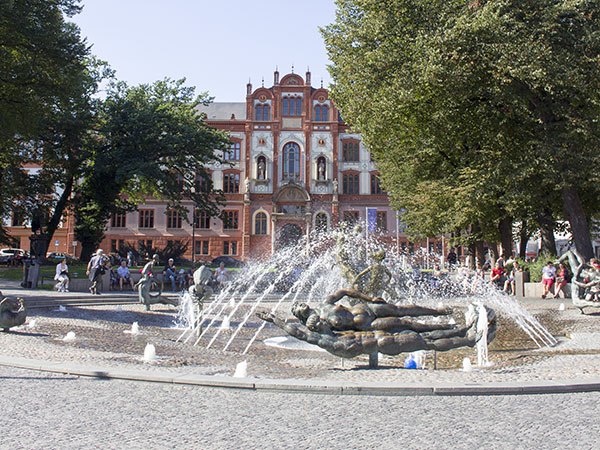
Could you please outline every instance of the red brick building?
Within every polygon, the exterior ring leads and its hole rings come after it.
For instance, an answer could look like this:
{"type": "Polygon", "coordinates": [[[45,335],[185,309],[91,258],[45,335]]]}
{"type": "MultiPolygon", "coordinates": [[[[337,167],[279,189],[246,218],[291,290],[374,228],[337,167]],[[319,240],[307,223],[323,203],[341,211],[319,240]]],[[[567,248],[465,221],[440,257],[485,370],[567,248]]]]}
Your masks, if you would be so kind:
{"type": "MultiPolygon", "coordinates": [[[[206,115],[207,124],[230,133],[231,145],[224,158],[230,164],[217,164],[210,167],[215,187],[225,192],[224,220],[208,217],[199,210],[194,224],[189,224],[175,213],[167,210],[165,202],[150,199],[135,212],[113,216],[107,225],[106,236],[101,246],[106,251],[114,251],[128,244],[139,245],[142,241],[146,247],[161,248],[173,240],[188,244],[187,258],[205,262],[223,254],[243,259],[269,254],[282,242],[296,239],[318,227],[329,228],[343,221],[364,223],[369,215],[369,223],[390,240],[397,242],[399,248],[406,244],[406,239],[397,229],[396,212],[390,208],[387,195],[380,189],[377,169],[359,135],[352,132],[342,120],[326,89],[312,87],[310,71],[303,77],[293,72],[282,77],[275,71],[272,87],[253,88],[251,84],[247,84],[245,103],[213,103],[199,110],[206,115]]],[[[68,223],[60,237],[52,240],[49,251],[55,250],[52,244],[59,240],[58,251],[79,254],[79,248],[73,245],[72,224],[68,223]]],[[[21,246],[28,249],[23,235],[21,246]]]]}

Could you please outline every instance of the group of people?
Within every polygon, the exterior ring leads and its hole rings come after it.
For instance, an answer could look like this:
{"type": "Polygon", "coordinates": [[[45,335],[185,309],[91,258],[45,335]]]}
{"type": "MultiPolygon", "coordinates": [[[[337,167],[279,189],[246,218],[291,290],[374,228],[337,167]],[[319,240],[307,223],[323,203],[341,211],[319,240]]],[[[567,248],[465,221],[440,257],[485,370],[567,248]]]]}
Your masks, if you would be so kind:
{"type": "MultiPolygon", "coordinates": [[[[110,259],[102,249],[98,249],[90,260],[87,266],[86,273],[91,283],[89,289],[92,294],[100,295],[100,288],[99,284],[103,275],[110,271],[111,275],[111,288],[122,290],[129,286],[133,291],[135,287],[128,262],[129,258],[121,260],[116,270],[112,269],[110,259]]],[[[177,269],[173,258],[170,258],[167,263],[163,272],[163,279],[165,283],[169,283],[173,292],[187,288],[193,284],[193,273],[192,269],[177,269]]],[[[57,265],[54,279],[56,282],[55,289],[60,292],[69,292],[69,287],[70,279],[68,266],[64,258],[57,265]]],[[[222,286],[228,280],[228,271],[222,262],[213,274],[213,281],[216,287],[222,286]]]]}
{"type": "Polygon", "coordinates": [[[549,296],[553,298],[559,298],[562,291],[564,296],[567,296],[564,290],[565,286],[571,281],[572,275],[564,262],[560,262],[557,269],[552,261],[548,261],[542,269],[542,285],[543,287],[542,300],[549,296]]]}
{"type": "MultiPolygon", "coordinates": [[[[509,295],[516,295],[516,274],[522,271],[518,261],[511,256],[510,260],[505,261],[503,257],[499,256],[490,272],[490,282],[496,286],[496,287],[509,295]]],[[[485,264],[482,270],[483,272],[485,269],[485,264]]],[[[490,266],[491,266],[491,263],[486,263],[490,266]]]]}

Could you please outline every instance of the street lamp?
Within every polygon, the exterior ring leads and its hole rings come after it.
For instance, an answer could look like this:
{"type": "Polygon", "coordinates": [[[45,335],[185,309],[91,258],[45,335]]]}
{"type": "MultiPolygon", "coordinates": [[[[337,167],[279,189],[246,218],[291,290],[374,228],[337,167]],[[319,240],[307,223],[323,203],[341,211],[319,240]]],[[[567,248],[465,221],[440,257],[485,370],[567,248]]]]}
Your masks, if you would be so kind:
{"type": "MultiPolygon", "coordinates": [[[[194,266],[195,264],[195,236],[196,208],[196,204],[194,199],[193,198],[193,202],[192,227],[192,262],[194,266]]],[[[195,188],[193,185],[190,189],[191,194],[194,195],[195,193],[195,188]]]]}

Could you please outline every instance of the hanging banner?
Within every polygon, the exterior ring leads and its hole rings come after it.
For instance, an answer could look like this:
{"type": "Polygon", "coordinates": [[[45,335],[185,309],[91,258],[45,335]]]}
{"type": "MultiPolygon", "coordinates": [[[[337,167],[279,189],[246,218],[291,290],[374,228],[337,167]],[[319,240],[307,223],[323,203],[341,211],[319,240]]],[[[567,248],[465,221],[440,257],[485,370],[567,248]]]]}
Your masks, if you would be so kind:
{"type": "Polygon", "coordinates": [[[377,209],[375,208],[367,208],[367,228],[369,233],[372,233],[376,232],[377,228],[377,209]]]}

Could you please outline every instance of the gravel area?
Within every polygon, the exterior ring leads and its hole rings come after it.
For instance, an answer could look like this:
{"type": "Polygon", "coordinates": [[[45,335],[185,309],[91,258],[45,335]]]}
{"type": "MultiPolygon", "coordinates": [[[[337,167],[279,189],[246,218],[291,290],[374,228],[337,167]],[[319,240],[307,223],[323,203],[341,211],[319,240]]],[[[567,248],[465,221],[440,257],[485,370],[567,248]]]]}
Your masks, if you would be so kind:
{"type": "Polygon", "coordinates": [[[210,375],[233,375],[237,364],[247,360],[249,377],[279,379],[332,380],[355,382],[369,381],[403,383],[480,383],[577,379],[582,381],[600,378],[600,310],[583,315],[568,303],[565,311],[559,311],[559,301],[528,299],[523,303],[560,341],[555,347],[538,348],[526,335],[506,319],[501,319],[498,334],[489,351],[491,366],[467,372],[461,370],[463,358],[469,357],[475,365],[477,360],[475,349],[458,349],[435,355],[431,352],[426,355],[425,370],[407,370],[402,368],[405,355],[394,357],[380,356],[380,369],[369,371],[367,356],[346,361],[324,352],[277,348],[264,345],[264,339],[282,335],[282,331],[268,323],[246,355],[241,354],[261,323],[253,314],[226,351],[222,350],[249,307],[243,308],[233,317],[230,330],[221,331],[211,346],[207,347],[218,327],[212,327],[195,347],[194,338],[186,343],[177,341],[183,330],[174,328],[175,308],[159,305],[147,313],[141,305],[72,307],[62,311],[55,309],[31,309],[27,325],[8,333],[0,333],[0,355],[46,360],[142,370],[210,375]],[[156,347],[157,360],[150,363],[143,361],[144,348],[150,343],[156,347]],[[132,322],[138,322],[141,331],[137,336],[130,333],[132,322]],[[62,340],[68,332],[75,332],[75,340],[69,342],[62,340]]]}

